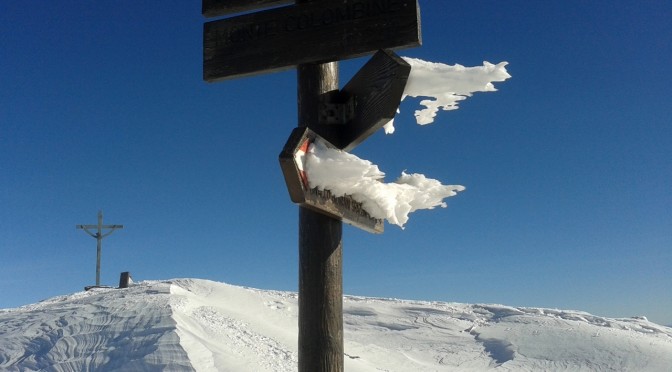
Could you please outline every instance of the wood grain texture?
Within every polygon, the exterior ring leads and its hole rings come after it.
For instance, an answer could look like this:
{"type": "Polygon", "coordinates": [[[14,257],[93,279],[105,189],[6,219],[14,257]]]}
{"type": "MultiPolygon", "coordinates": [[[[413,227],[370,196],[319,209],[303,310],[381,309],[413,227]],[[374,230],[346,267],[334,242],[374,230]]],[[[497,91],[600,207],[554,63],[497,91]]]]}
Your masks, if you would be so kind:
{"type": "Polygon", "coordinates": [[[375,52],[380,49],[392,49],[416,46],[421,44],[419,12],[417,0],[323,0],[304,4],[297,4],[205,23],[203,44],[204,68],[204,80],[211,82],[229,78],[240,77],[292,68],[300,64],[322,63],[356,57],[375,52]]]}
{"type": "Polygon", "coordinates": [[[293,0],[202,0],[202,14],[206,17],[215,17],[220,16],[258,9],[295,3],[293,0]]]}
{"type": "Polygon", "coordinates": [[[380,129],[396,115],[411,69],[410,65],[400,57],[388,50],[380,51],[361,69],[357,73],[342,90],[347,95],[355,98],[355,111],[354,118],[347,124],[341,148],[346,151],[350,151],[372,134],[380,129]]]}
{"type": "Polygon", "coordinates": [[[307,208],[299,207],[299,331],[298,340],[299,348],[298,372],[343,372],[344,359],[343,338],[342,281],[342,222],[307,208]]]}
{"type": "MultiPolygon", "coordinates": [[[[342,237],[342,221],[303,207],[299,207],[299,299],[298,372],[344,372],[343,322],[342,237]]],[[[297,78],[298,91],[297,95],[299,127],[304,127],[317,118],[320,97],[339,90],[338,63],[332,62],[324,64],[298,65],[297,78]]]]}
{"type": "Polygon", "coordinates": [[[342,125],[326,124],[311,124],[310,126],[313,131],[340,149],[350,151],[371,135],[380,129],[396,115],[411,69],[409,64],[390,50],[380,50],[353,77],[338,95],[333,94],[333,101],[342,102],[352,101],[353,109],[353,116],[342,125]]]}

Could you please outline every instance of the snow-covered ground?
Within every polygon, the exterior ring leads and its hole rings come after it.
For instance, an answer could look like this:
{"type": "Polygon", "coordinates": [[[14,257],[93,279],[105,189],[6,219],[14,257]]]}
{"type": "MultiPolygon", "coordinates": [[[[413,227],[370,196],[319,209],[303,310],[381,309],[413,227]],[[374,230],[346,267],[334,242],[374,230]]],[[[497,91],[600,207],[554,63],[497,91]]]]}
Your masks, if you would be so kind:
{"type": "MultiPolygon", "coordinates": [[[[169,281],[151,281],[138,283],[127,289],[97,289],[54,298],[20,308],[0,310],[0,370],[7,371],[193,371],[295,371],[297,367],[297,293],[260,290],[197,279],[178,279],[169,281]]],[[[348,296],[344,298],[345,371],[670,371],[672,367],[672,329],[652,323],[643,318],[613,319],[591,315],[584,312],[533,308],[517,308],[500,305],[478,305],[369,298],[348,296]]]]}

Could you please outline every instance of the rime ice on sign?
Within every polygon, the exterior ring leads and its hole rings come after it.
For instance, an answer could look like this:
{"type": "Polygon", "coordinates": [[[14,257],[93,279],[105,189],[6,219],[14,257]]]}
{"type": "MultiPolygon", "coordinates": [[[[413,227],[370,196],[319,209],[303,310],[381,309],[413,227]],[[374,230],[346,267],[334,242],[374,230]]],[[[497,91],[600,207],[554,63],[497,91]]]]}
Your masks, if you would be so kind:
{"type": "Polygon", "coordinates": [[[293,202],[327,215],[367,231],[375,233],[382,233],[384,228],[384,221],[370,216],[368,212],[364,210],[361,203],[354,200],[349,195],[336,197],[328,190],[309,188],[305,170],[305,155],[311,143],[318,140],[322,141],[325,145],[331,148],[336,148],[334,145],[320,137],[307,127],[294,128],[280,155],[280,163],[290,196],[293,202]]]}

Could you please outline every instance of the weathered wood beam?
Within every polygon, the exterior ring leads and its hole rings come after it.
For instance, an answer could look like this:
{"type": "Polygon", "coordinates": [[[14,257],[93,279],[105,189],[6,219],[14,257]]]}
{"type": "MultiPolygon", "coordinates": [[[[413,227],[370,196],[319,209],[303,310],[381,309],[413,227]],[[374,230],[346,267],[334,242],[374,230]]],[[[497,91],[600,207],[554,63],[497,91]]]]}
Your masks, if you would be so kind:
{"type": "Polygon", "coordinates": [[[417,0],[322,0],[316,2],[302,3],[238,16],[210,22],[204,24],[204,76],[204,80],[211,82],[229,78],[241,77],[292,68],[300,64],[313,63],[323,63],[357,57],[372,53],[380,49],[395,49],[421,45],[419,10],[417,0]]]}
{"type": "Polygon", "coordinates": [[[214,17],[237,13],[247,11],[263,8],[268,8],[276,6],[295,3],[293,0],[202,0],[202,14],[206,17],[214,17]]]}

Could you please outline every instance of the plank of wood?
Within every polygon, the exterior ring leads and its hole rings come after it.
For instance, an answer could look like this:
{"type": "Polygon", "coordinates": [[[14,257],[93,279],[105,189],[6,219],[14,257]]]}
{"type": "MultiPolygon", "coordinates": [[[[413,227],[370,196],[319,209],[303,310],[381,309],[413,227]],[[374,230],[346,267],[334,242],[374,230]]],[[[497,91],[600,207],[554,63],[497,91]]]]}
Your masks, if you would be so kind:
{"type": "Polygon", "coordinates": [[[294,0],[202,0],[202,14],[206,17],[216,17],[236,13],[264,8],[268,8],[276,6],[285,5],[294,3],[294,0]]]}
{"type": "Polygon", "coordinates": [[[380,49],[395,49],[421,45],[420,20],[417,0],[323,0],[304,4],[299,4],[262,11],[205,23],[204,28],[204,80],[211,82],[229,78],[241,77],[292,68],[300,64],[321,63],[357,57],[375,52],[380,49]]]}

